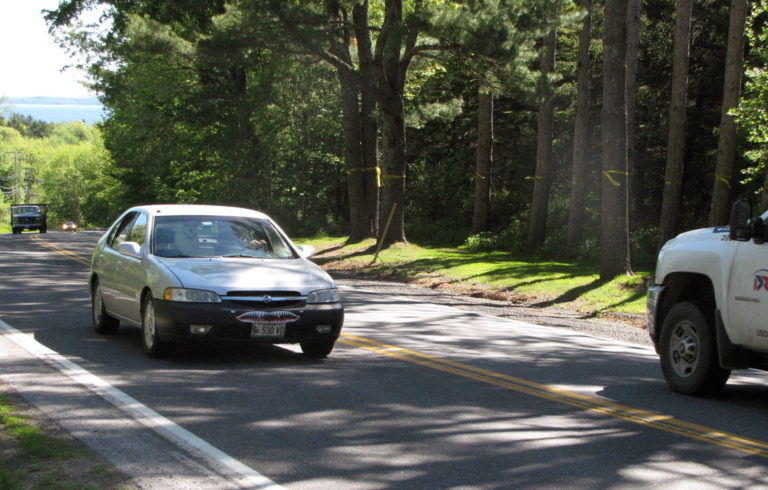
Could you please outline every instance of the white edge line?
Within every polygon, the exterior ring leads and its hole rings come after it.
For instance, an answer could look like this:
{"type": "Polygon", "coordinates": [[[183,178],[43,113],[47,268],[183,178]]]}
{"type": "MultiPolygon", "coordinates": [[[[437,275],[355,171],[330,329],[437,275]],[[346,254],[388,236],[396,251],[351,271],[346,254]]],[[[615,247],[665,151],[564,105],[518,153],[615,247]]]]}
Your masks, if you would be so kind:
{"type": "Polygon", "coordinates": [[[0,319],[0,329],[4,330],[4,336],[32,354],[81,384],[174,444],[200,457],[204,460],[225,466],[238,476],[238,482],[248,488],[281,489],[282,487],[258,472],[237,460],[143,404],[82,367],[36,341],[32,336],[21,332],[0,319]]]}

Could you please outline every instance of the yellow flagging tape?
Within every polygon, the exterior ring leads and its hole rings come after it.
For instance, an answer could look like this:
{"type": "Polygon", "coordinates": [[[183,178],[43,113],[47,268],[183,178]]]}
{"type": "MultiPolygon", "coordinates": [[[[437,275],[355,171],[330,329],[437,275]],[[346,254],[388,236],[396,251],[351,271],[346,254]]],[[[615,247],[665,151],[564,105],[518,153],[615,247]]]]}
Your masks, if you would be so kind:
{"type": "Polygon", "coordinates": [[[715,176],[716,180],[720,180],[721,181],[730,189],[731,187],[729,178],[721,174],[715,174],[715,176]]]}
{"type": "Polygon", "coordinates": [[[377,187],[382,187],[383,184],[382,179],[381,171],[380,167],[369,167],[365,168],[356,168],[348,169],[346,173],[351,174],[354,172],[376,171],[377,187]]]}
{"type": "MultiPolygon", "coordinates": [[[[394,174],[383,174],[382,173],[381,178],[385,180],[388,179],[405,179],[406,177],[403,173],[402,175],[394,174]]],[[[382,182],[382,186],[384,185],[382,182]]]]}
{"type": "Polygon", "coordinates": [[[615,170],[608,170],[603,172],[604,174],[613,185],[617,187],[621,186],[620,182],[613,178],[611,174],[614,174],[627,176],[630,174],[629,173],[625,171],[615,170]]]}

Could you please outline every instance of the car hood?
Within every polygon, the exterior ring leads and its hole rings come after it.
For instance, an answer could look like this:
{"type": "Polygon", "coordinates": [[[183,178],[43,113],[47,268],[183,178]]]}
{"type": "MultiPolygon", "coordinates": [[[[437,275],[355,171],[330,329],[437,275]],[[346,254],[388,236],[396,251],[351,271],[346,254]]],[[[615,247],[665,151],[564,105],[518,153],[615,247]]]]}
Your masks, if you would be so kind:
{"type": "Polygon", "coordinates": [[[334,287],[333,281],[328,274],[315,264],[305,259],[220,258],[157,258],[158,262],[169,269],[178,279],[184,287],[189,288],[211,290],[221,294],[236,290],[245,291],[298,291],[304,294],[314,290],[334,287]]]}

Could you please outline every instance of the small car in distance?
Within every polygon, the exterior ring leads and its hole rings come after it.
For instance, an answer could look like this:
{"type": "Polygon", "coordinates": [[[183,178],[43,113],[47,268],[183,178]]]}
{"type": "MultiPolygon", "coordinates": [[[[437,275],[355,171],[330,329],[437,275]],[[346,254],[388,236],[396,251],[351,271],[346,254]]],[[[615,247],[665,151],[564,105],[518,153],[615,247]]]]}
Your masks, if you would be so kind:
{"type": "Polygon", "coordinates": [[[62,231],[69,231],[76,232],[77,230],[77,224],[71,221],[67,221],[62,224],[62,231]]]}
{"type": "Polygon", "coordinates": [[[339,293],[331,277],[318,266],[307,259],[315,250],[309,246],[295,246],[274,221],[263,213],[242,208],[201,205],[153,205],[133,207],[124,212],[98,241],[92,257],[89,281],[94,329],[99,333],[116,333],[120,323],[141,328],[144,352],[152,358],[168,355],[175,343],[186,341],[211,342],[220,339],[268,343],[298,343],[306,356],[322,358],[331,352],[342,328],[344,312],[339,293]]]}

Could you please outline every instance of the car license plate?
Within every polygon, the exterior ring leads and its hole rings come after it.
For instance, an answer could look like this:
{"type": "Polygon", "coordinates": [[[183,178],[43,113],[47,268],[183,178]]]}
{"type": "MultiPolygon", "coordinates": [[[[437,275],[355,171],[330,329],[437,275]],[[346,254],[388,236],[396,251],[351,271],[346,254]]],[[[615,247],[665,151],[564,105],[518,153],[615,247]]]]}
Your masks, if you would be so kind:
{"type": "Polygon", "coordinates": [[[251,337],[277,337],[282,338],[285,334],[285,323],[253,323],[251,329],[251,337]]]}

